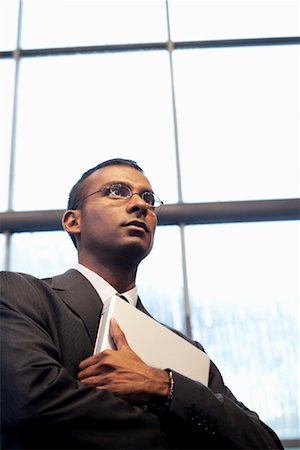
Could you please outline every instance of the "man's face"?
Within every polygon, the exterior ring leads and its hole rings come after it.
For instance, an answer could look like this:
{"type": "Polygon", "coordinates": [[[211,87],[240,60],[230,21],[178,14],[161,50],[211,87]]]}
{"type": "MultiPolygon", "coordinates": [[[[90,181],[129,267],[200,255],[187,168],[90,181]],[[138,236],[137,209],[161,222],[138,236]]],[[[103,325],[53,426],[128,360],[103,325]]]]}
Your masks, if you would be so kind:
{"type": "Polygon", "coordinates": [[[157,220],[155,211],[147,205],[140,195],[134,195],[130,198],[122,199],[112,197],[106,188],[114,184],[122,184],[128,186],[133,193],[141,194],[147,191],[152,191],[152,187],[146,177],[140,171],[128,166],[112,166],[99,169],[85,180],[85,197],[90,194],[99,191],[85,199],[79,212],[80,228],[79,256],[83,256],[104,263],[110,261],[123,264],[137,264],[151,251],[157,220]]]}

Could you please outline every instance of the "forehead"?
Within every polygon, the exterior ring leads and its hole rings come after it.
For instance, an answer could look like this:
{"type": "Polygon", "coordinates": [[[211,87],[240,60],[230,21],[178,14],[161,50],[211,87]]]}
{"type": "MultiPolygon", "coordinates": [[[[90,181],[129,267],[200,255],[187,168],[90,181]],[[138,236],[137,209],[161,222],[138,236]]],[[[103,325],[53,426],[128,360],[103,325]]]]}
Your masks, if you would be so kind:
{"type": "Polygon", "coordinates": [[[151,185],[149,181],[143,173],[132,167],[128,166],[112,165],[101,168],[96,171],[86,179],[88,189],[98,189],[102,187],[106,186],[112,183],[124,183],[135,189],[139,190],[146,189],[152,189],[151,185]]]}

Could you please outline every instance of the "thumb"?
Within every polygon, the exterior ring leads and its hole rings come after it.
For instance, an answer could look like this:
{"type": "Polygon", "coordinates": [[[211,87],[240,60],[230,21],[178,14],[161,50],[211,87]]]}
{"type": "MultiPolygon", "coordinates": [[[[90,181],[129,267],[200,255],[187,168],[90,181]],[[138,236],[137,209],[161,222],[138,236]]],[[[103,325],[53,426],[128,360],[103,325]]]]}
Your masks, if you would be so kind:
{"type": "Polygon", "coordinates": [[[120,350],[123,346],[129,347],[127,340],[124,333],[123,332],[114,318],[111,318],[110,323],[110,334],[116,346],[117,350],[120,350]]]}

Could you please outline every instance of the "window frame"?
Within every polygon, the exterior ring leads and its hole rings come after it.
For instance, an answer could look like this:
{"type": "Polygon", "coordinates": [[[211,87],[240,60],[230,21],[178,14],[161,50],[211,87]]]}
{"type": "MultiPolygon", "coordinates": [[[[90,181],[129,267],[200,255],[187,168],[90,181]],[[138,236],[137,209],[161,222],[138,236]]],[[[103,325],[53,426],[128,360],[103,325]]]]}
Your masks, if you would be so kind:
{"type": "MultiPolygon", "coordinates": [[[[15,61],[15,74],[10,157],[10,170],[8,196],[8,207],[6,211],[0,213],[0,233],[5,234],[5,268],[9,270],[10,248],[10,240],[13,233],[19,233],[29,231],[52,231],[61,230],[61,222],[62,210],[31,211],[12,211],[12,199],[16,142],[19,66],[21,59],[44,56],[67,55],[113,52],[119,53],[123,52],[167,50],[169,54],[173,105],[173,118],[175,126],[175,147],[177,167],[179,202],[175,204],[164,205],[159,214],[159,226],[170,225],[180,226],[183,254],[184,289],[186,313],[186,331],[190,335],[189,308],[185,256],[184,229],[186,225],[195,224],[212,224],[216,223],[287,220],[300,220],[300,199],[296,198],[222,202],[198,203],[183,203],[182,198],[180,172],[180,166],[175,95],[173,79],[173,67],[172,56],[174,50],[261,46],[300,45],[300,37],[296,36],[257,38],[229,39],[186,41],[175,42],[170,39],[170,27],[168,21],[168,31],[169,37],[167,42],[137,43],[129,44],[63,47],[53,48],[25,49],[20,48],[20,43],[22,16],[22,1],[19,2],[18,29],[16,48],[8,51],[0,51],[0,59],[10,59],[15,61]]],[[[300,446],[300,439],[287,439],[282,441],[285,448],[300,446]]],[[[167,21],[169,17],[167,13],[167,21]]]]}

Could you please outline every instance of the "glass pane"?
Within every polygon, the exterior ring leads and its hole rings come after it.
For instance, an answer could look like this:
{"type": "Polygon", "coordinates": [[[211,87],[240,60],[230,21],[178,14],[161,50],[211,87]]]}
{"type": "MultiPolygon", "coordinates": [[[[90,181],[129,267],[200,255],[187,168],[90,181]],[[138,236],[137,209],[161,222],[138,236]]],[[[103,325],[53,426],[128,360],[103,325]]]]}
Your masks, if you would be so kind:
{"type": "Polygon", "coordinates": [[[290,36],[298,36],[300,24],[299,19],[299,1],[295,0],[261,0],[257,1],[249,0],[171,0],[169,4],[171,31],[172,40],[177,41],[227,39],[252,38],[290,36]]]}
{"type": "Polygon", "coordinates": [[[7,209],[8,203],[8,185],[10,157],[11,139],[12,124],[13,104],[14,74],[15,63],[11,60],[0,60],[0,139],[0,193],[1,191],[0,200],[0,211],[7,209]]]}
{"type": "Polygon", "coordinates": [[[171,95],[170,90],[168,55],[166,51],[60,57],[30,58],[22,61],[20,73],[19,106],[15,196],[14,209],[32,209],[65,208],[69,190],[85,170],[108,158],[123,157],[136,160],[144,169],[152,184],[154,189],[164,202],[177,201],[177,193],[171,95]]]}
{"type": "Polygon", "coordinates": [[[0,3],[0,51],[15,50],[17,43],[17,37],[18,15],[18,10],[19,0],[1,0],[0,3]]]}
{"type": "Polygon", "coordinates": [[[270,198],[299,197],[300,191],[299,157],[300,81],[300,46],[283,46],[279,47],[233,48],[185,51],[175,51],[174,57],[176,96],[182,168],[182,177],[184,200],[189,202],[239,200],[270,198]]]}
{"type": "Polygon", "coordinates": [[[22,48],[61,47],[132,43],[163,41],[167,40],[165,0],[103,0],[99,1],[89,0],[62,0],[58,1],[46,0],[24,0],[23,10],[22,43],[22,48]],[[55,32],[52,31],[55,26],[55,32]]]}
{"type": "Polygon", "coordinates": [[[154,247],[149,256],[142,262],[138,272],[137,283],[142,301],[145,306],[154,317],[162,322],[182,331],[185,329],[184,318],[183,284],[181,248],[179,228],[176,226],[162,226],[157,228],[154,247]]]}
{"type": "MultiPolygon", "coordinates": [[[[140,297],[144,305],[154,317],[164,323],[174,327],[179,330],[184,330],[184,312],[180,238],[178,227],[158,227],[156,232],[155,245],[150,255],[142,262],[138,272],[137,283],[140,297]]],[[[10,270],[28,273],[38,277],[47,277],[61,273],[73,267],[77,262],[77,254],[71,240],[64,231],[51,232],[16,233],[12,235],[11,250],[11,265],[10,270]]]]}
{"type": "Polygon", "coordinates": [[[186,231],[186,239],[192,326],[194,337],[202,343],[212,360],[217,364],[223,375],[226,383],[236,396],[250,408],[256,411],[264,421],[277,431],[281,438],[293,438],[299,435],[299,318],[300,223],[296,221],[197,226],[189,226],[186,231]]]}
{"type": "Polygon", "coordinates": [[[68,235],[63,231],[48,232],[16,233],[12,235],[11,248],[11,259],[10,270],[27,273],[41,278],[55,275],[62,273],[72,267],[77,263],[77,254],[72,242],[68,235]]]}
{"type": "Polygon", "coordinates": [[[6,237],[4,233],[0,233],[0,269],[1,271],[6,269],[5,264],[6,243],[6,237]]]}

